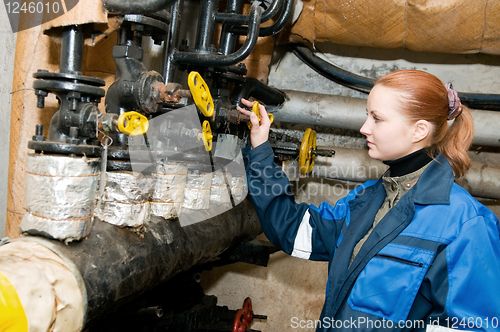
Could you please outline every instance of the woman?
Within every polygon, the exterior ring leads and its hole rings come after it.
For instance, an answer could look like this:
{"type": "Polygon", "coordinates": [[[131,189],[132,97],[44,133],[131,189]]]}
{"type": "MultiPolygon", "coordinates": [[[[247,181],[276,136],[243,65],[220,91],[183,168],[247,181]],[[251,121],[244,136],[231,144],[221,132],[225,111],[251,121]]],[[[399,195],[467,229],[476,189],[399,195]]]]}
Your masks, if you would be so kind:
{"type": "MultiPolygon", "coordinates": [[[[454,329],[496,331],[500,330],[500,257],[499,222],[495,215],[454,182],[455,177],[463,176],[470,166],[467,150],[473,138],[473,122],[469,111],[461,103],[450,83],[446,86],[433,75],[417,70],[402,70],[388,74],[377,81],[367,100],[367,118],[360,131],[367,139],[370,157],[380,160],[391,167],[378,181],[369,181],[356,188],[333,206],[325,202],[318,207],[295,203],[286,176],[273,162],[274,156],[268,141],[270,122],[264,107],[260,106],[261,122],[251,112],[238,108],[252,121],[251,146],[243,149],[250,194],[265,233],[271,242],[293,256],[307,259],[329,261],[329,272],[325,302],[316,331],[425,331],[429,324],[454,329]]],[[[251,106],[250,101],[242,100],[244,105],[251,106]]]]}

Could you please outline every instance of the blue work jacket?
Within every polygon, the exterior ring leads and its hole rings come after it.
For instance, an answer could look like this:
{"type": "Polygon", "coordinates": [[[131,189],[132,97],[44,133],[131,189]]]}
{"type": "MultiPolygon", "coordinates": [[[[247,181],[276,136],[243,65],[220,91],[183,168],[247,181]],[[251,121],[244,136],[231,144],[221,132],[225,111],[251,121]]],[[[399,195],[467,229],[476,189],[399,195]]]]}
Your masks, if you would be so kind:
{"type": "Polygon", "coordinates": [[[445,156],[438,155],[425,170],[417,182],[384,217],[371,233],[350,266],[349,262],[354,247],[367,232],[386,196],[381,179],[362,184],[332,206],[326,202],[317,207],[305,203],[296,204],[290,189],[290,184],[285,174],[274,162],[274,156],[271,145],[267,142],[251,150],[248,146],[243,151],[250,197],[262,224],[263,230],[270,241],[287,253],[300,258],[330,262],[325,302],[320,318],[314,323],[318,331],[426,331],[427,325],[438,325],[448,328],[473,331],[500,331],[500,229],[498,219],[491,211],[472,197],[466,190],[455,184],[452,170],[445,156]]]}

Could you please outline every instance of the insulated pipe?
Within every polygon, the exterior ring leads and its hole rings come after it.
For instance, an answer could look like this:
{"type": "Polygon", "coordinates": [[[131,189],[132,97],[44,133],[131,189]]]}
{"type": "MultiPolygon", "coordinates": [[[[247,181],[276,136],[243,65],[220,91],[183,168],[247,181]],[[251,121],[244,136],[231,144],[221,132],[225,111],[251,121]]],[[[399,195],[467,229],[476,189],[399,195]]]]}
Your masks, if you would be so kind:
{"type": "Polygon", "coordinates": [[[174,3],[177,0],[140,0],[142,1],[134,0],[102,0],[104,8],[109,12],[115,14],[123,15],[128,14],[145,14],[154,13],[161,10],[174,3]]]}
{"type": "MultiPolygon", "coordinates": [[[[332,95],[318,94],[288,90],[284,90],[287,96],[287,100],[282,106],[274,106],[270,105],[266,106],[269,112],[273,113],[276,121],[326,126],[345,129],[359,130],[366,119],[366,99],[348,97],[332,95]]],[[[473,140],[473,145],[500,147],[500,134],[497,123],[500,123],[500,113],[496,112],[470,109],[474,121],[475,127],[475,132],[473,140]]]]}
{"type": "MultiPolygon", "coordinates": [[[[336,66],[318,57],[306,46],[296,44],[292,46],[294,54],[300,59],[314,70],[325,77],[335,82],[364,93],[369,93],[375,82],[375,80],[351,73],[336,66]]],[[[468,93],[458,92],[459,96],[463,104],[470,108],[500,111],[500,94],[490,94],[468,93]]]]}
{"type": "Polygon", "coordinates": [[[173,60],[175,64],[187,64],[205,66],[227,66],[235,64],[244,60],[253,50],[257,42],[259,34],[262,9],[260,6],[253,6],[250,13],[250,23],[248,27],[248,35],[242,47],[237,51],[228,55],[216,54],[200,54],[188,52],[181,52],[177,51],[173,53],[173,60]]]}
{"type": "MultiPolygon", "coordinates": [[[[370,158],[368,154],[367,150],[361,150],[332,147],[330,148],[336,151],[334,157],[316,157],[315,164],[312,175],[316,177],[343,180],[357,182],[364,182],[368,180],[376,180],[382,176],[388,167],[380,161],[370,158]]],[[[471,167],[464,177],[458,179],[456,182],[474,196],[487,198],[500,199],[500,165],[475,161],[473,159],[471,167]]]]}
{"type": "MultiPolygon", "coordinates": [[[[88,238],[78,242],[65,243],[38,237],[25,237],[12,242],[28,241],[40,244],[54,252],[70,266],[80,289],[82,301],[83,316],[79,313],[80,326],[87,325],[100,316],[181,272],[186,271],[192,267],[214,260],[224,251],[234,245],[254,239],[262,231],[256,214],[249,200],[244,200],[239,204],[230,210],[209,219],[203,220],[188,226],[182,227],[177,219],[168,220],[158,217],[151,217],[143,229],[134,232],[126,228],[119,228],[98,219],[94,219],[94,226],[88,238]]],[[[20,284],[23,280],[11,280],[12,283],[18,285],[18,291],[36,293],[36,289],[30,290],[33,286],[26,277],[28,283],[20,284]]],[[[2,261],[2,252],[0,249],[0,272],[6,268],[2,261]]],[[[64,332],[73,332],[71,328],[64,332]]]]}
{"type": "Polygon", "coordinates": [[[331,179],[337,179],[356,182],[364,182],[370,180],[375,180],[381,177],[387,169],[388,167],[380,161],[370,158],[367,150],[351,149],[336,147],[328,147],[336,152],[332,157],[326,157],[316,156],[315,163],[312,173],[313,177],[317,177],[331,179]]]}

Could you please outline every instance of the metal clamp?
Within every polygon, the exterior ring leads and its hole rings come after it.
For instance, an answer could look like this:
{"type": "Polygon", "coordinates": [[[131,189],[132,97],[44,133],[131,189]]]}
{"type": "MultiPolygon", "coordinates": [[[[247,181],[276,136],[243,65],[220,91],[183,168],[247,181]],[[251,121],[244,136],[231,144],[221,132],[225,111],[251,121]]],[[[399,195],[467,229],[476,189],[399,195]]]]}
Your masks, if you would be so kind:
{"type": "Polygon", "coordinates": [[[7,237],[0,239],[0,246],[2,246],[10,242],[10,239],[7,237]]]}

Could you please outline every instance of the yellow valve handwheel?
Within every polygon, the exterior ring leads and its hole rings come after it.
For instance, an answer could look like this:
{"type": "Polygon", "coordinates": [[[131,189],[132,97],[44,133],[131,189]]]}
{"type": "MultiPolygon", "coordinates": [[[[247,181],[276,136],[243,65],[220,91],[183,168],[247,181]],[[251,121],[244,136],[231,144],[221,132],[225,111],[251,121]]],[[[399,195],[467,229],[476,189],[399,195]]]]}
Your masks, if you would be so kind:
{"type": "Polygon", "coordinates": [[[18,295],[17,291],[7,278],[0,271],[0,331],[24,332],[28,332],[28,321],[23,307],[18,295]]]}
{"type": "Polygon", "coordinates": [[[305,175],[311,172],[313,169],[316,157],[313,153],[316,149],[317,135],[315,131],[309,128],[305,131],[300,148],[299,157],[299,171],[301,175],[305,175]]]}
{"type": "Polygon", "coordinates": [[[188,77],[188,85],[190,89],[193,99],[196,105],[200,110],[204,116],[209,117],[213,116],[214,110],[214,103],[210,92],[208,86],[201,76],[198,72],[192,71],[188,77]]]}
{"type": "Polygon", "coordinates": [[[212,141],[213,137],[210,126],[209,122],[205,120],[202,126],[203,134],[202,138],[205,146],[206,151],[211,151],[212,147],[212,141]]]}
{"type": "MultiPolygon", "coordinates": [[[[255,101],[252,106],[252,110],[257,116],[260,123],[261,117],[260,119],[260,114],[259,103],[256,101],[255,101]]],[[[274,120],[274,118],[273,114],[268,114],[269,118],[271,122],[272,124],[274,120]]],[[[247,124],[249,129],[251,130],[252,126],[251,122],[249,121],[247,124]]]]}
{"type": "Polygon", "coordinates": [[[149,122],[147,118],[143,115],[134,111],[130,111],[132,112],[127,112],[120,115],[118,119],[118,127],[119,131],[126,134],[131,136],[135,136],[143,134],[147,132],[149,128],[149,122]]]}

